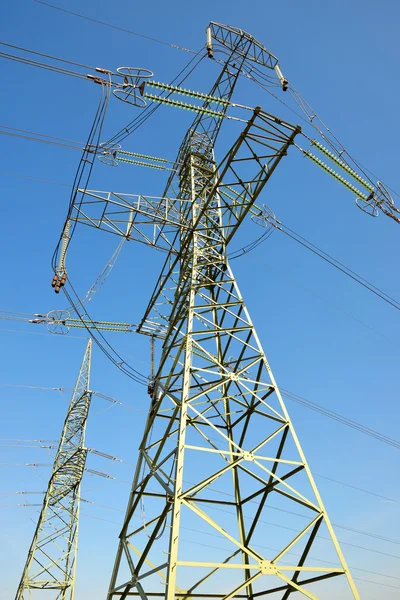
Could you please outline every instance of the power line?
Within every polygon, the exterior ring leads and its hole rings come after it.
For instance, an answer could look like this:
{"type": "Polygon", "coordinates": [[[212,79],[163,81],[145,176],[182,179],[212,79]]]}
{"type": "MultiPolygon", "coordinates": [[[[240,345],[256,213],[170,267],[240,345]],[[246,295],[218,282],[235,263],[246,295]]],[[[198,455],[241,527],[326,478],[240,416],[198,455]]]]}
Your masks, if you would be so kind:
{"type": "Polygon", "coordinates": [[[122,522],[116,521],[111,520],[96,516],[87,514],[88,513],[80,512],[80,515],[85,517],[110,523],[122,526],[123,524],[122,522]]]}
{"type": "MultiPolygon", "coordinates": [[[[337,540],[342,544],[345,545],[373,553],[378,554],[399,560],[400,560],[400,556],[362,546],[348,542],[345,542],[341,540],[337,540]]],[[[283,525],[259,519],[259,522],[262,523],[290,531],[294,531],[298,533],[297,529],[283,525]]],[[[219,512],[223,512],[231,514],[235,514],[226,507],[223,509],[218,508],[210,504],[209,510],[214,510],[219,512]]],[[[315,536],[320,539],[326,540],[330,541],[330,537],[320,535],[315,536]]],[[[244,515],[244,519],[251,520],[253,518],[244,515]]],[[[297,515],[304,518],[304,515],[297,515]]]]}
{"type": "MultiPolygon", "coordinates": [[[[281,392],[284,397],[324,416],[334,420],[346,426],[354,429],[377,440],[396,448],[400,450],[400,441],[390,437],[378,431],[368,427],[341,414],[331,410],[319,404],[307,399],[302,396],[284,388],[280,387],[281,392]]],[[[37,389],[62,392],[71,389],[66,387],[49,387],[19,384],[0,383],[0,386],[33,389],[37,389]]],[[[110,402],[116,404],[132,409],[139,412],[144,412],[132,406],[95,391],[92,391],[93,394],[110,402]]],[[[364,490],[360,488],[354,488],[390,501],[399,502],[399,501],[364,490]]],[[[349,485],[342,482],[336,481],[345,485],[349,485]]]]}
{"type": "Polygon", "coordinates": [[[4,52],[0,52],[0,58],[3,58],[31,66],[33,66],[47,70],[53,71],[58,73],[67,75],[86,80],[88,80],[87,76],[83,74],[73,71],[52,65],[44,63],[30,59],[21,57],[4,52]]]}
{"type": "Polygon", "coordinates": [[[25,502],[26,503],[16,503],[12,504],[8,503],[4,503],[0,504],[0,506],[5,507],[42,507],[42,504],[25,502]]]}
{"type": "MultiPolygon", "coordinates": [[[[400,579],[398,577],[368,570],[351,566],[350,568],[362,572],[367,572],[375,575],[393,579],[400,579]]],[[[208,532],[203,532],[193,528],[183,527],[184,530],[190,531],[207,535],[211,537],[219,538],[219,536],[215,534],[208,532]]],[[[112,510],[120,510],[114,508],[91,501],[82,500],[91,504],[97,505],[104,508],[112,510]]],[[[182,540],[184,541],[192,543],[199,545],[204,545],[208,547],[216,548],[215,546],[208,546],[192,539],[190,540],[182,540]]],[[[326,561],[319,559],[313,559],[311,556],[310,559],[315,560],[322,563],[331,564],[336,564],[330,561],[326,561]]],[[[107,520],[103,518],[85,514],[86,517],[107,521],[107,520]]],[[[262,546],[257,544],[256,546],[265,549],[274,551],[278,549],[262,546]]],[[[123,523],[112,521],[108,521],[121,525],[123,523]]],[[[226,551],[228,548],[217,548],[226,551]]],[[[297,556],[296,553],[291,552],[290,554],[297,556]]],[[[396,558],[400,558],[394,555],[392,555],[396,558]]],[[[376,584],[378,582],[370,582],[376,584]]]]}
{"type": "Polygon", "coordinates": [[[110,510],[117,512],[125,512],[124,510],[113,507],[106,505],[101,504],[91,500],[85,499],[81,497],[80,496],[80,501],[85,503],[97,506],[110,510]]]}
{"type": "Polygon", "coordinates": [[[179,45],[174,44],[143,34],[115,25],[107,23],[103,21],[90,17],[65,9],[40,0],[33,0],[36,2],[51,8],[74,16],[89,21],[114,29],[139,37],[164,45],[187,52],[194,54],[200,54],[192,50],[179,45]]]}
{"type": "Polygon", "coordinates": [[[34,141],[39,143],[43,143],[49,145],[54,145],[60,147],[68,148],[69,149],[82,150],[82,148],[73,146],[70,144],[63,144],[59,142],[51,140],[41,139],[37,137],[25,135],[19,133],[7,131],[0,131],[0,134],[23,139],[29,141],[34,141]]]}
{"type": "Polygon", "coordinates": [[[360,319],[356,317],[351,313],[338,306],[315,292],[306,287],[304,284],[289,277],[278,270],[275,265],[272,265],[268,263],[263,259],[258,258],[257,260],[262,264],[266,266],[270,269],[274,269],[280,276],[288,281],[297,287],[304,290],[311,295],[317,298],[329,306],[340,312],[374,333],[384,339],[400,347],[400,344],[396,341],[377,330],[367,323],[360,319]]]}
{"type": "MultiPolygon", "coordinates": [[[[351,566],[350,569],[362,572],[367,572],[374,575],[392,579],[400,580],[399,577],[351,566]]],[[[123,510],[115,508],[92,501],[80,498],[82,502],[118,512],[124,512],[123,510]]],[[[224,548],[209,545],[191,539],[189,540],[182,538],[182,541],[211,548],[226,551],[230,549],[224,548]]],[[[183,527],[183,529],[215,538],[219,538],[219,536],[210,532],[203,532],[193,528],[183,527]]],[[[120,525],[123,523],[108,520],[97,516],[85,514],[84,516],[120,525]]],[[[27,503],[22,504],[1,504],[1,506],[40,506],[42,505],[27,503]]],[[[6,494],[43,494],[43,492],[0,492],[6,494]]],[[[331,561],[327,561],[310,557],[311,560],[327,564],[336,564],[331,561]]],[[[278,549],[255,544],[254,546],[263,549],[277,551],[278,549]]],[[[373,582],[367,582],[379,585],[387,585],[387,587],[395,587],[390,585],[373,582]]],[[[301,556],[296,553],[292,552],[287,553],[296,556],[301,556]]],[[[365,580],[361,579],[359,580],[363,581],[365,580]]]]}
{"type": "MultiPolygon", "coordinates": [[[[337,523],[333,523],[334,526],[344,530],[348,531],[383,541],[395,544],[400,546],[400,540],[390,538],[362,530],[351,528],[337,523]]],[[[269,504],[267,508],[280,512],[293,515],[302,518],[308,518],[307,516],[297,512],[291,511],[269,504]]],[[[219,489],[213,487],[213,486],[208,488],[215,492],[225,496],[233,498],[234,495],[219,489]]],[[[349,484],[332,479],[331,481],[347,486],[349,484]]],[[[249,502],[253,504],[258,504],[257,500],[250,500],[249,502]]],[[[369,493],[368,491],[360,488],[355,488],[363,492],[369,493]]],[[[397,502],[399,501],[389,498],[385,498],[393,502],[397,502]]],[[[186,483],[190,484],[194,482],[191,482],[186,480],[186,483]]],[[[324,476],[318,475],[319,478],[324,476]]]]}
{"type": "MultiPolygon", "coordinates": [[[[40,335],[50,337],[57,337],[53,335],[55,334],[50,333],[34,332],[31,331],[17,330],[0,328],[0,332],[16,333],[23,334],[36,335],[40,335]]],[[[59,337],[66,337],[72,339],[84,339],[88,340],[86,336],[82,336],[72,335],[68,334],[68,336],[56,336],[59,337]]]]}
{"type": "Polygon", "coordinates": [[[34,439],[29,439],[11,438],[0,438],[0,441],[6,441],[25,442],[45,443],[55,443],[58,441],[56,440],[34,439]]]}
{"type": "Polygon", "coordinates": [[[46,492],[40,491],[0,491],[0,495],[28,495],[35,494],[42,495],[46,492]]]}
{"type": "MultiPolygon", "coordinates": [[[[400,543],[399,541],[369,533],[339,525],[334,525],[337,527],[354,532],[393,543],[400,543]]],[[[354,544],[347,542],[341,542],[344,544],[367,551],[398,559],[400,559],[400,556],[395,555],[354,544]]],[[[95,475],[100,475],[108,479],[112,479],[126,483],[125,481],[117,479],[107,474],[92,470],[93,469],[84,469],[87,471],[95,475]]],[[[306,516],[295,512],[284,510],[278,507],[270,506],[269,508],[298,516],[302,518],[307,518],[306,516]]],[[[295,529],[274,523],[272,523],[265,521],[260,521],[281,528],[296,531],[295,529]]],[[[43,493],[41,492],[29,492],[25,491],[23,492],[0,492],[3,494],[18,494],[43,493]]],[[[227,496],[231,496],[233,495],[214,488],[212,490],[227,496]]],[[[105,505],[104,505],[98,505],[111,510],[119,510],[105,505]]],[[[397,578],[392,576],[378,573],[373,574],[395,578],[397,578]]],[[[93,504],[98,504],[93,501],[81,500],[93,504]]],[[[316,536],[322,539],[330,539],[323,536],[316,536]]],[[[27,506],[31,504],[26,503],[17,506],[27,506]]],[[[350,567],[354,569],[362,571],[364,569],[358,569],[354,567],[350,567]]],[[[251,503],[257,503],[254,499],[251,503]]],[[[217,508],[213,507],[217,510],[222,510],[217,508]]],[[[207,534],[216,536],[215,534],[207,534]]]]}
{"type": "MultiPolygon", "coordinates": [[[[361,546],[355,545],[351,543],[345,542],[341,542],[341,543],[361,549],[374,553],[380,554],[397,559],[400,559],[400,556],[392,554],[386,553],[361,546]]],[[[380,538],[380,536],[377,536],[349,528],[336,525],[334,526],[339,527],[347,530],[358,533],[364,533],[362,534],[367,535],[395,543],[400,543],[400,542],[391,540],[386,538],[380,538]]],[[[81,498],[82,501],[108,509],[120,512],[124,512],[124,511],[105,505],[99,504],[93,501],[85,500],[81,498]]],[[[220,537],[217,535],[209,532],[205,532],[190,528],[184,526],[184,529],[213,537],[220,537]]],[[[292,531],[298,531],[293,528],[261,520],[261,522],[280,528],[286,529],[292,531]]],[[[43,494],[43,492],[34,492],[23,491],[19,492],[0,492],[0,494],[43,494]]],[[[289,511],[282,510],[276,507],[270,506],[270,508],[295,515],[304,518],[309,518],[303,515],[289,511]]],[[[88,469],[84,469],[86,470],[94,473],[92,474],[101,475],[107,478],[116,479],[108,475],[88,469]]],[[[229,497],[233,497],[233,495],[213,488],[213,490],[229,497]]],[[[374,574],[396,579],[398,579],[397,577],[389,575],[385,575],[380,573],[374,573],[374,574]]],[[[209,507],[220,512],[226,512],[225,509],[218,509],[214,507],[209,507]]],[[[273,548],[265,547],[258,545],[258,547],[263,548],[270,550],[276,550],[273,548]]],[[[353,567],[349,567],[355,570],[363,571],[364,570],[359,568],[353,567]]],[[[318,559],[314,559],[320,562],[324,562],[326,563],[331,561],[325,561],[318,559]]],[[[317,535],[321,539],[330,539],[323,536],[317,535]]],[[[250,502],[257,504],[256,500],[250,502]]],[[[121,480],[116,480],[121,482],[128,483],[121,480]]],[[[250,517],[245,517],[246,519],[250,519],[250,517]]],[[[23,505],[27,506],[28,504],[23,505]]],[[[234,514],[233,512],[230,514],[234,514]]],[[[371,573],[371,571],[367,571],[371,573]]]]}
{"type": "MultiPolygon", "coordinates": [[[[124,403],[113,398],[105,395],[101,393],[94,391],[92,391],[92,394],[96,396],[106,400],[114,404],[120,405],[133,410],[136,412],[144,412],[142,410],[132,406],[132,405],[124,403]]],[[[124,462],[126,461],[121,461],[124,462]]]]}
{"type": "Polygon", "coordinates": [[[12,127],[10,126],[0,125],[1,128],[8,129],[14,131],[26,133],[39,136],[42,137],[49,138],[60,141],[75,144],[79,146],[83,146],[85,144],[82,142],[77,142],[77,141],[59,137],[46,134],[39,133],[17,128],[12,127]]]}
{"type": "Polygon", "coordinates": [[[58,61],[74,65],[83,68],[91,70],[96,70],[96,68],[94,67],[75,62],[70,60],[57,57],[47,54],[36,51],[1,41],[0,40],[0,45],[2,45],[23,51],[29,53],[33,54],[52,59],[58,61]]]}
{"type": "MultiPolygon", "coordinates": [[[[334,527],[338,528],[355,533],[368,537],[391,543],[396,545],[400,545],[400,540],[395,539],[386,537],[378,534],[374,534],[370,532],[353,528],[336,523],[332,523],[334,527]]],[[[299,513],[280,508],[273,505],[267,505],[270,509],[289,514],[299,517],[304,518],[308,518],[308,517],[299,513]]],[[[346,483],[331,479],[331,481],[345,486],[349,486],[346,483]]],[[[362,492],[369,493],[368,491],[360,488],[354,488],[362,492]]],[[[314,473],[315,476],[321,478],[325,478],[322,476],[314,473]]],[[[251,503],[258,503],[254,499],[251,503]]],[[[219,490],[214,490],[220,493],[224,493],[219,490]]],[[[399,502],[392,499],[388,499],[394,502],[399,502]]]]}
{"type": "Polygon", "coordinates": [[[0,175],[5,175],[18,178],[31,180],[32,181],[36,181],[42,183],[48,183],[65,187],[72,188],[72,185],[70,184],[65,183],[56,181],[46,178],[42,178],[25,175],[17,173],[13,173],[5,171],[0,171],[0,175]]]}
{"type": "Polygon", "coordinates": [[[0,386],[5,387],[14,387],[18,388],[37,389],[42,390],[57,391],[62,392],[72,388],[56,387],[47,387],[39,386],[14,384],[0,383],[0,386]]]}
{"type": "MultiPolygon", "coordinates": [[[[71,390],[74,388],[64,387],[47,387],[34,385],[14,384],[4,383],[0,383],[0,387],[11,387],[27,389],[34,389],[50,391],[57,391],[62,393],[65,391],[71,390]]],[[[113,404],[119,405],[133,410],[137,412],[143,412],[142,410],[108,396],[98,392],[90,390],[93,396],[96,396],[109,402],[113,404]]],[[[132,464],[120,459],[114,459],[120,462],[124,462],[127,464],[132,464]]]]}
{"type": "Polygon", "coordinates": [[[400,441],[391,438],[377,431],[367,427],[358,422],[348,418],[336,412],[324,407],[288,390],[280,388],[286,398],[287,398],[321,414],[337,421],[362,433],[394,447],[400,450],[400,441]]]}
{"type": "MultiPolygon", "coordinates": [[[[334,526],[344,530],[348,531],[383,541],[395,544],[400,545],[400,540],[395,539],[358,529],[348,527],[337,523],[333,523],[334,526]]],[[[362,488],[316,473],[315,474],[316,477],[325,479],[340,485],[351,488],[364,493],[395,503],[399,503],[399,500],[378,494],[362,488]]],[[[132,466],[129,462],[98,451],[97,450],[89,449],[89,451],[102,457],[132,466]]],[[[51,465],[35,463],[0,463],[0,466],[35,466],[51,466],[51,465]]],[[[286,510],[269,504],[270,509],[289,514],[303,518],[307,518],[306,516],[296,512],[286,510]]],[[[233,497],[233,495],[213,487],[211,487],[212,491],[216,492],[229,497],[233,497]]],[[[32,441],[45,443],[47,441],[51,442],[54,440],[18,440],[25,443],[32,441]]],[[[104,477],[113,479],[113,477],[105,474],[101,474],[104,477]]],[[[252,499],[251,503],[257,504],[257,502],[252,499]]],[[[99,472],[95,472],[94,474],[100,474],[99,472]]],[[[38,446],[39,448],[43,448],[43,446],[38,446]]],[[[123,480],[117,480],[125,483],[123,480]]],[[[186,482],[190,484],[192,482],[188,481],[186,482]]],[[[29,446],[36,448],[37,446],[29,446]]]]}
{"type": "Polygon", "coordinates": [[[52,449],[56,448],[56,445],[34,445],[36,446],[30,445],[25,445],[25,446],[17,444],[0,444],[0,447],[14,447],[24,449],[32,448],[41,449],[52,449]]]}
{"type": "Polygon", "coordinates": [[[277,219],[268,221],[277,229],[312,252],[337,269],[386,302],[398,310],[400,310],[400,302],[395,299],[381,289],[370,282],[314,244],[306,239],[296,232],[285,225],[277,219]]]}
{"type": "MultiPolygon", "coordinates": [[[[319,477],[346,487],[374,496],[387,501],[399,504],[400,502],[399,500],[376,493],[369,490],[352,485],[320,474],[315,473],[315,476],[319,477]]],[[[400,540],[393,543],[400,543],[400,540]]],[[[393,541],[392,539],[388,541],[393,541]]],[[[359,530],[353,530],[358,531],[359,530]]],[[[384,539],[386,538],[381,538],[384,539]]]]}
{"type": "Polygon", "coordinates": [[[64,138],[27,130],[4,125],[0,125],[1,129],[9,130],[7,131],[0,131],[0,133],[4,135],[8,135],[18,137],[25,139],[31,139],[34,141],[62,146],[63,147],[67,147],[72,149],[83,150],[84,143],[64,138]]]}
{"type": "MultiPolygon", "coordinates": [[[[358,491],[387,501],[399,504],[400,500],[380,494],[379,494],[367,489],[355,486],[346,482],[324,476],[323,474],[314,473],[315,476],[358,491]]],[[[335,524],[335,526],[373,537],[398,544],[400,544],[400,540],[395,540],[374,534],[359,530],[351,529],[347,527],[335,524]]],[[[96,450],[90,449],[91,452],[105,458],[132,466],[132,463],[104,453],[100,452],[96,450]]],[[[37,463],[0,463],[3,466],[38,466],[37,463]]],[[[271,508],[299,516],[304,516],[297,513],[283,510],[276,507],[270,506],[271,508]]],[[[215,491],[224,495],[223,491],[212,488],[215,491]]],[[[138,412],[144,412],[139,409],[133,409],[138,412]]],[[[129,405],[123,405],[129,408],[133,408],[129,405]]],[[[224,494],[229,496],[231,495],[226,493],[224,494]]],[[[37,446],[40,448],[43,446],[37,446]]]]}
{"type": "Polygon", "coordinates": [[[32,467],[49,467],[53,466],[53,463],[10,463],[2,462],[1,461],[0,466],[5,467],[13,467],[11,468],[18,467],[27,467],[25,466],[32,467]]]}
{"type": "Polygon", "coordinates": [[[29,322],[31,318],[32,320],[32,315],[30,315],[26,313],[13,313],[9,311],[6,311],[0,310],[0,319],[3,320],[8,320],[22,322],[29,322]],[[22,316],[22,315],[26,315],[27,316],[22,316]]]}

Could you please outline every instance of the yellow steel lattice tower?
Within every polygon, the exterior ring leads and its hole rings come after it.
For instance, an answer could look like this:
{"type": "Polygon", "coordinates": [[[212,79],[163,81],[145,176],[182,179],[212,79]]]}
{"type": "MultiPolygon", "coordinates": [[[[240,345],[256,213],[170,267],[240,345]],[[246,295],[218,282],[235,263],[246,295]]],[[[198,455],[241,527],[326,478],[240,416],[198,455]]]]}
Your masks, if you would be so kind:
{"type": "Polygon", "coordinates": [[[208,30],[207,51],[212,55],[213,43],[229,53],[220,75],[184,138],[162,197],[82,190],[85,196],[71,206],[67,217],[75,224],[81,223],[167,251],[167,257],[137,332],[162,339],[161,359],[149,387],[151,403],[108,593],[108,600],[124,600],[128,598],[176,600],[255,600],[259,598],[286,600],[295,594],[312,599],[360,599],[295,431],[227,258],[231,241],[282,158],[286,155],[300,129],[257,107],[219,165],[214,158],[215,144],[239,76],[254,67],[275,70],[285,86],[276,57],[244,31],[212,23],[208,30]],[[208,109],[213,97],[221,99],[218,115],[208,109]]]}

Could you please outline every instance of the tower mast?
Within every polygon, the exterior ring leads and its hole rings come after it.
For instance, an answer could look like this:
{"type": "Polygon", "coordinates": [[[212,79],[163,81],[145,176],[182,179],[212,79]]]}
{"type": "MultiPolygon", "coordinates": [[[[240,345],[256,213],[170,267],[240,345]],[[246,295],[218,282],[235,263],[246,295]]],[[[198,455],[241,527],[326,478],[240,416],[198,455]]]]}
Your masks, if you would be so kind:
{"type": "MultiPolygon", "coordinates": [[[[235,119],[245,126],[218,166],[213,155],[221,124],[231,118],[226,114],[239,74],[254,69],[274,69],[284,90],[287,86],[275,57],[247,32],[211,22],[207,38],[207,53],[213,55],[213,40],[228,56],[210,95],[194,94],[205,99],[196,117],[183,140],[162,198],[83,189],[84,198],[70,206],[69,219],[168,251],[166,260],[137,332],[163,339],[160,361],[150,385],[151,402],[108,592],[108,600],[131,598],[177,600],[288,599],[294,592],[313,600],[332,597],[359,600],[359,596],[282,397],[227,258],[230,243],[282,158],[286,155],[301,129],[256,107],[247,121],[235,119]],[[208,109],[213,100],[223,107],[219,112],[208,109]]],[[[128,102],[139,91],[145,95],[145,81],[137,86],[142,70],[126,68],[126,87],[119,89],[128,102]]],[[[157,97],[159,102],[173,100],[157,97]]]]}
{"type": "Polygon", "coordinates": [[[80,486],[85,465],[87,450],[84,445],[86,423],[92,394],[89,388],[92,340],[89,339],[64,424],[59,445],[41,511],[16,596],[16,600],[46,599],[51,600],[73,600],[74,596],[80,498],[80,486]]]}
{"type": "MultiPolygon", "coordinates": [[[[236,598],[251,600],[266,596],[286,600],[295,591],[310,599],[325,598],[325,582],[341,574],[348,580],[344,597],[360,599],[290,418],[227,258],[227,247],[250,208],[300,130],[256,108],[246,127],[217,169],[214,159],[214,146],[219,129],[213,125],[210,117],[198,115],[185,137],[176,161],[180,168],[177,184],[171,175],[163,198],[177,197],[181,223],[139,330],[146,334],[160,315],[160,301],[164,301],[165,313],[160,316],[167,325],[160,363],[155,377],[153,395],[109,589],[108,600],[142,598],[229,600],[236,598]],[[280,502],[282,511],[301,509],[302,524],[276,532],[267,517],[271,499],[280,502]],[[321,532],[328,538],[336,566],[321,566],[317,549],[321,532]],[[205,550],[199,535],[213,536],[205,550]]],[[[253,45],[253,38],[236,29],[237,43],[222,73],[237,73],[253,45]]],[[[227,95],[228,99],[237,79],[232,78],[227,95]]]]}

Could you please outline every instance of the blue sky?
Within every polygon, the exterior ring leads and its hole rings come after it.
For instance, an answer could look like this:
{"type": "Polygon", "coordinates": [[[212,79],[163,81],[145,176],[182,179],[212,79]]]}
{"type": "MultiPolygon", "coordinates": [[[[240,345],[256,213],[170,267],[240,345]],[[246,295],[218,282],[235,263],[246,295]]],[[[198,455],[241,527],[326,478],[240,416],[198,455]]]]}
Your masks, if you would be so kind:
{"type": "MultiPolygon", "coordinates": [[[[213,3],[146,3],[71,1],[57,5],[131,30],[197,50],[205,43],[205,28],[211,19],[247,30],[278,57],[284,73],[350,151],[382,180],[398,190],[398,97],[399,93],[397,25],[400,11],[395,2],[354,1],[329,3],[312,1],[278,3],[223,1],[213,3]]],[[[396,438],[399,419],[398,397],[399,321],[396,311],[276,231],[267,242],[232,265],[279,385],[396,438]]],[[[0,222],[1,269],[3,282],[0,309],[33,313],[66,307],[66,299],[52,292],[50,260],[67,210],[69,190],[79,158],[78,151],[3,136],[0,175],[2,187],[2,218],[0,222]]],[[[266,187],[260,202],[270,205],[280,220],[392,295],[400,298],[396,258],[399,254],[399,227],[383,215],[373,220],[358,210],[351,194],[291,149],[266,187]]],[[[109,408],[107,402],[94,398],[87,433],[87,445],[123,459],[131,464],[115,464],[90,456],[90,467],[110,473],[122,481],[108,481],[88,476],[83,485],[83,497],[116,510],[83,505],[76,600],[104,597],[115,552],[120,523],[131,480],[148,401],[145,390],[122,375],[94,347],[91,388],[133,406],[109,408]],[[94,563],[94,548],[101,549],[94,563]]],[[[288,406],[313,471],[397,501],[380,498],[322,479],[316,479],[333,522],[393,539],[400,539],[398,464],[397,450],[288,401],[288,406]]],[[[72,332],[64,337],[51,335],[39,326],[2,321],[0,328],[2,415],[1,439],[56,439],[61,430],[68,393],[5,386],[9,384],[72,388],[85,347],[85,332],[72,332]]],[[[2,5],[1,25],[3,41],[86,64],[114,69],[125,65],[150,68],[158,81],[170,81],[189,59],[187,53],[65,14],[29,0],[18,0],[2,5]]],[[[85,140],[98,100],[99,86],[2,59],[1,123],[8,126],[81,141],[85,140]]],[[[124,247],[113,273],[91,304],[91,315],[98,319],[137,322],[141,317],[164,257],[132,242],[124,247]]],[[[337,529],[350,566],[386,574],[387,578],[355,570],[353,576],[393,587],[357,581],[363,600],[399,598],[399,560],[398,545],[337,529]],[[381,554],[356,547],[365,546],[381,554]]],[[[37,517],[37,509],[9,506],[27,498],[3,494],[1,512],[3,587],[0,598],[6,600],[15,592],[37,517]]],[[[165,107],[123,145],[128,150],[172,158],[192,116],[165,107]]],[[[117,244],[118,239],[86,228],[77,232],[68,267],[81,294],[87,290],[117,244]]],[[[163,187],[163,175],[132,167],[108,168],[97,164],[91,185],[95,189],[154,194],[163,187]]],[[[1,466],[1,492],[44,491],[50,469],[1,466]]],[[[110,334],[109,340],[142,372],[148,374],[148,341],[133,335],[110,334]]],[[[273,98],[244,82],[238,89],[236,100],[252,106],[261,103],[264,109],[297,124],[299,119],[273,98]]],[[[105,139],[136,116],[135,109],[112,98],[105,125],[105,139]]],[[[2,446],[0,463],[52,462],[47,451],[2,446]]],[[[219,70],[209,61],[205,61],[187,85],[190,89],[208,91],[219,70]]],[[[256,238],[260,230],[250,220],[244,224],[237,246],[256,238]]],[[[33,503],[41,496],[29,496],[33,503]]]]}

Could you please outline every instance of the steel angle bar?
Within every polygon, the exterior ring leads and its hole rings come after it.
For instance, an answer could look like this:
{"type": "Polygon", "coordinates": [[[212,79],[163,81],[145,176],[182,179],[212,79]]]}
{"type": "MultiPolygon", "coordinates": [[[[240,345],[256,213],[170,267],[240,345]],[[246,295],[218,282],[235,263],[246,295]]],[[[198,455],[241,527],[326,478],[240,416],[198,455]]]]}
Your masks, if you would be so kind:
{"type": "Polygon", "coordinates": [[[244,546],[237,540],[226,531],[217,523],[206,513],[202,509],[196,505],[196,503],[185,498],[181,501],[193,512],[203,519],[206,523],[212,527],[241,550],[244,553],[255,560],[262,560],[262,557],[252,549],[244,546]]]}

